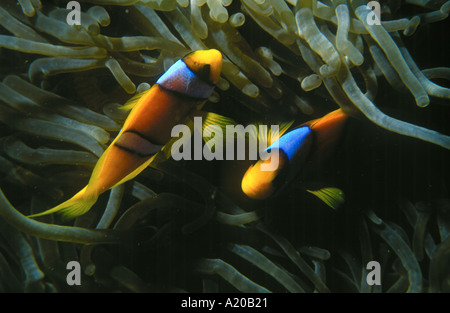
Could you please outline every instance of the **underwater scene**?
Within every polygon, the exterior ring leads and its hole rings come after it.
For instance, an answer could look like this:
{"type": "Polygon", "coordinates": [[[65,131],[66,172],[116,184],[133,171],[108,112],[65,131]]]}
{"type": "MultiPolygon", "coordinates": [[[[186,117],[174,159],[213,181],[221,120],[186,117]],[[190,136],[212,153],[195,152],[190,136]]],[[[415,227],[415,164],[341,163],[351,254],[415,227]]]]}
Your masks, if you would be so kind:
{"type": "Polygon", "coordinates": [[[0,293],[365,293],[450,293],[450,21],[450,1],[436,0],[78,0],[0,0],[0,293]]]}

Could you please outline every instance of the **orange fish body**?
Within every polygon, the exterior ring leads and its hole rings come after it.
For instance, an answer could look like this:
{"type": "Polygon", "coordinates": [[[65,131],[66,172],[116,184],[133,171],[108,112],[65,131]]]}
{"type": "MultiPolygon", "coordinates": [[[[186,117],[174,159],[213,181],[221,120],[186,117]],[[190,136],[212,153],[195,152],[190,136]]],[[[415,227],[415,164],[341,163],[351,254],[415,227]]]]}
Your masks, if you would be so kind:
{"type": "Polygon", "coordinates": [[[171,132],[173,127],[183,121],[195,111],[201,108],[211,93],[220,75],[222,63],[222,55],[218,50],[206,50],[194,51],[172,65],[158,80],[154,86],[140,96],[126,120],[119,134],[98,160],[87,186],[70,199],[63,203],[49,210],[31,216],[38,216],[58,212],[62,213],[69,218],[81,215],[88,211],[96,201],[99,195],[109,189],[133,178],[152,162],[154,157],[171,138],[171,132]]]}
{"type": "Polygon", "coordinates": [[[100,158],[98,164],[102,165],[95,168],[86,192],[93,192],[99,194],[121,183],[125,177],[147,161],[163,147],[171,138],[171,131],[173,127],[181,122],[195,110],[200,108],[205,100],[185,99],[164,90],[156,83],[142,98],[131,112],[120,133],[117,137],[100,158]]]}
{"type": "Polygon", "coordinates": [[[310,127],[314,134],[313,146],[311,150],[311,156],[309,157],[310,167],[314,164],[322,164],[331,158],[336,149],[336,147],[339,143],[342,137],[346,122],[349,116],[340,109],[338,109],[327,114],[321,118],[303,124],[310,127]]]}
{"type": "Polygon", "coordinates": [[[318,168],[331,157],[335,150],[342,135],[348,116],[339,109],[328,114],[321,118],[307,122],[295,128],[284,134],[270,146],[265,150],[268,151],[276,150],[277,153],[271,153],[270,159],[264,160],[259,160],[247,170],[242,180],[241,186],[244,193],[249,197],[255,199],[265,199],[273,195],[278,192],[295,178],[300,172],[304,173],[309,170],[318,168]],[[263,170],[263,165],[272,164],[273,158],[277,158],[276,162],[277,166],[271,170],[263,170]]]}

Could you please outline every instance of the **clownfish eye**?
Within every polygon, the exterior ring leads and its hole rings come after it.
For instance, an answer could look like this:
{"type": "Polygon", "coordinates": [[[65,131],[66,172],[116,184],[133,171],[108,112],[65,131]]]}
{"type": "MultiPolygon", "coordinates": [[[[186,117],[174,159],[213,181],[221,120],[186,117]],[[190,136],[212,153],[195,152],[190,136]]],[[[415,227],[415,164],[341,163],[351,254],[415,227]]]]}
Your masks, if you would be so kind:
{"type": "Polygon", "coordinates": [[[209,64],[204,64],[204,65],[194,72],[195,73],[197,77],[206,82],[211,83],[210,78],[211,65],[209,64]]]}
{"type": "Polygon", "coordinates": [[[199,50],[192,52],[187,55],[182,59],[188,67],[198,78],[207,83],[211,85],[216,84],[219,78],[221,72],[222,64],[222,54],[218,50],[214,49],[208,50],[199,50]]]}

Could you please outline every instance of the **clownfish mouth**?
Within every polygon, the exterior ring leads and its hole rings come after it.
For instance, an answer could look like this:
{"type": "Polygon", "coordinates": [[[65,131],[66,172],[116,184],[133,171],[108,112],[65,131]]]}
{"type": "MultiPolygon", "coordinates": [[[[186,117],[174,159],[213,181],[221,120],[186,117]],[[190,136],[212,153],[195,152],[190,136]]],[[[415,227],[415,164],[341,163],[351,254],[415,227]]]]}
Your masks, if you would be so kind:
{"type": "Polygon", "coordinates": [[[277,189],[277,184],[275,183],[280,174],[286,166],[286,159],[282,153],[273,153],[265,160],[260,160],[250,167],[246,172],[242,180],[241,186],[242,190],[249,198],[262,200],[270,197],[277,189]]]}

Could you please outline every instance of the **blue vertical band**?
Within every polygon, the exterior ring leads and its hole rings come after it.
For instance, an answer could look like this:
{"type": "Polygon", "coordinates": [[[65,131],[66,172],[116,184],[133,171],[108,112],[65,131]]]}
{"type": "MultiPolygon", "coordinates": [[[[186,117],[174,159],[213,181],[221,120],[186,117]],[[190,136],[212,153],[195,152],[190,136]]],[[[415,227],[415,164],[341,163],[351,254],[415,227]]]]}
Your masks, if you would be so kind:
{"type": "Polygon", "coordinates": [[[304,126],[295,129],[287,133],[282,136],[265,150],[273,149],[277,148],[281,150],[285,153],[289,160],[290,163],[296,154],[305,144],[309,144],[312,131],[308,126],[304,126]]]}
{"type": "Polygon", "coordinates": [[[182,60],[178,60],[158,79],[157,83],[164,88],[190,97],[203,99],[207,99],[211,94],[214,88],[214,86],[207,83],[198,78],[188,67],[182,60]]]}

